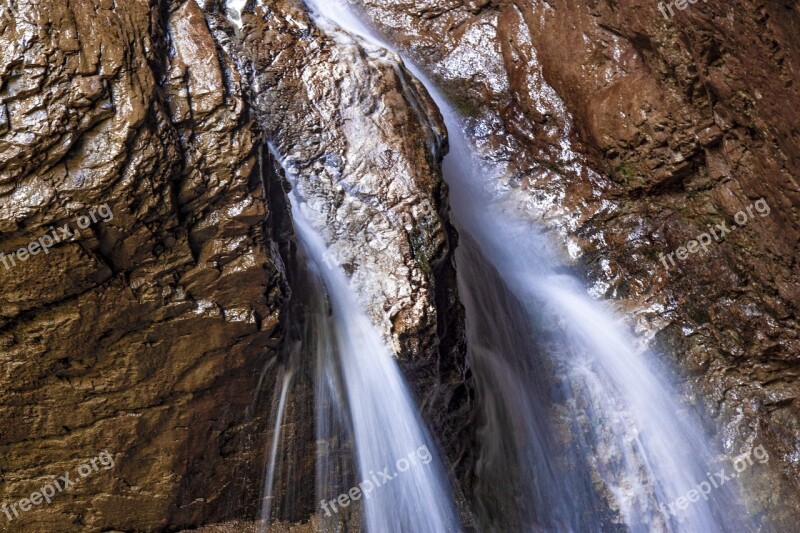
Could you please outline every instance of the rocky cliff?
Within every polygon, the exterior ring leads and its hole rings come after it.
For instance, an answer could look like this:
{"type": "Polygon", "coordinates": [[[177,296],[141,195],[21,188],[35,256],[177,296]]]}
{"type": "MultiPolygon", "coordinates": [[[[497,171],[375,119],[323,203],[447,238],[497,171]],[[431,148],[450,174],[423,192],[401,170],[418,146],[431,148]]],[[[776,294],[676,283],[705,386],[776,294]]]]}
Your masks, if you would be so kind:
{"type": "MultiPolygon", "coordinates": [[[[425,91],[395,56],[311,19],[299,0],[250,1],[239,18],[216,0],[1,1],[0,5],[0,409],[0,503],[17,506],[0,512],[2,531],[163,531],[258,517],[269,409],[260,410],[274,383],[294,296],[304,290],[289,270],[297,254],[286,193],[291,188],[315,208],[308,218],[330,247],[330,267],[341,265],[403,368],[458,477],[470,483],[473,409],[452,255],[456,242],[439,165],[448,145],[438,112],[425,91]],[[60,487],[50,503],[22,501],[56,482],[60,487]]],[[[505,185],[550,228],[597,297],[612,299],[638,332],[682,374],[685,396],[706,408],[730,456],[762,444],[769,450],[770,462],[741,483],[753,500],[752,516],[772,516],[778,532],[795,527],[799,486],[798,256],[800,148],[797,127],[800,10],[792,0],[720,0],[682,4],[644,0],[449,0],[443,1],[347,0],[436,81],[468,121],[471,136],[485,156],[509,168],[505,185]]],[[[310,472],[312,449],[297,445],[298,471],[310,472]]],[[[295,521],[308,523],[312,508],[295,508],[295,521]]],[[[288,434],[308,438],[309,429],[294,425],[288,434]]]]}
{"type": "Polygon", "coordinates": [[[253,106],[283,173],[289,174],[298,197],[309,207],[304,214],[329,247],[326,268],[343,267],[369,314],[423,396],[433,392],[431,415],[440,414],[449,397],[435,385],[458,374],[458,360],[463,358],[460,305],[457,301],[452,253],[457,238],[449,223],[446,200],[447,190],[441,175],[440,162],[448,147],[440,114],[422,86],[403,66],[399,58],[377,47],[364,44],[333,26],[325,24],[319,29],[299,2],[288,1],[253,7],[242,14],[242,39],[220,37],[220,41],[236,55],[242,71],[249,74],[253,106]]]}
{"type": "Polygon", "coordinates": [[[0,268],[0,412],[0,500],[16,504],[65,472],[80,479],[46,504],[21,502],[0,518],[0,529],[38,531],[162,530],[255,516],[259,509],[269,409],[254,413],[273,382],[291,289],[284,264],[295,256],[283,169],[304,177],[297,189],[318,208],[313,221],[331,246],[331,266],[342,265],[410,376],[429,417],[440,426],[456,424],[444,445],[451,450],[467,412],[452,419],[463,378],[461,319],[451,255],[456,239],[447,219],[446,192],[438,167],[447,141],[438,113],[424,91],[393,57],[378,49],[367,50],[344,34],[327,34],[315,27],[298,1],[275,2],[244,13],[247,37],[242,40],[217,3],[97,1],[66,5],[49,1],[3,4],[0,61],[0,247],[7,266],[0,268]],[[76,472],[105,450],[114,461],[84,478],[76,472]]]}
{"type": "Polygon", "coordinates": [[[409,53],[434,78],[469,121],[485,157],[509,164],[508,184],[517,188],[520,202],[541,217],[566,246],[596,296],[613,299],[632,319],[632,326],[686,375],[686,398],[700,400],[721,431],[725,451],[733,457],[763,443],[770,451],[770,465],[745,483],[756,503],[752,515],[777,517],[777,530],[790,530],[797,521],[792,503],[798,496],[798,433],[800,418],[798,367],[798,253],[800,141],[797,126],[800,13],[796,1],[754,1],[717,2],[587,1],[474,0],[416,3],[399,1],[359,0],[357,5],[382,33],[409,53]]]}
{"type": "Polygon", "coordinates": [[[287,296],[264,179],[262,139],[242,98],[241,78],[230,59],[219,51],[196,2],[171,3],[99,2],[4,2],[4,21],[0,35],[0,110],[0,250],[17,264],[0,267],[0,499],[11,505],[67,472],[74,482],[48,504],[20,506],[0,520],[0,529],[10,531],[47,531],[152,530],[219,517],[231,500],[219,501],[249,483],[258,485],[261,473],[251,468],[263,455],[258,426],[246,417],[261,366],[275,351],[282,302],[287,296]],[[77,470],[105,449],[114,459],[114,466],[81,478],[77,470]],[[48,241],[53,229],[59,242],[48,241]]]}

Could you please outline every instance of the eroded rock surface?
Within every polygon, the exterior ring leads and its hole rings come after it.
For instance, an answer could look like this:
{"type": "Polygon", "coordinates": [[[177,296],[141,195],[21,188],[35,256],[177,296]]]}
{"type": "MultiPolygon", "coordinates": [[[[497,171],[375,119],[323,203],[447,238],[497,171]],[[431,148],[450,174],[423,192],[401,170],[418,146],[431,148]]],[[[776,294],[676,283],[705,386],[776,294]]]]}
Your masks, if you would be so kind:
{"type": "MultiPolygon", "coordinates": [[[[341,264],[408,374],[447,451],[464,449],[458,434],[468,414],[462,365],[462,312],[457,300],[451,254],[456,239],[447,219],[446,193],[438,168],[447,140],[434,105],[393,56],[315,27],[298,1],[277,1],[244,14],[247,38],[233,31],[219,2],[169,1],[150,3],[101,0],[71,4],[42,1],[4,5],[0,35],[0,251],[10,254],[58,227],[75,227],[83,214],[95,219],[78,234],[0,271],[0,418],[0,500],[11,503],[29,496],[52,478],[75,469],[105,449],[114,457],[114,466],[83,479],[64,496],[0,524],[4,530],[73,531],[180,529],[258,516],[269,410],[253,413],[271,394],[289,290],[282,260],[293,256],[292,230],[282,177],[264,143],[268,140],[311,208],[309,218],[331,246],[331,266],[341,264]]],[[[313,467],[313,452],[299,445],[294,449],[296,464],[313,467]]],[[[312,513],[305,502],[296,511],[301,521],[312,513]]]]}
{"type": "MultiPolygon", "coordinates": [[[[273,384],[274,373],[260,374],[265,363],[276,359],[287,289],[280,252],[291,251],[291,226],[280,180],[263,145],[266,139],[310,209],[306,214],[331,248],[330,265],[341,265],[405,369],[453,465],[469,476],[469,374],[461,362],[463,333],[450,252],[455,244],[439,169],[447,139],[434,105],[395,57],[310,20],[299,0],[271,0],[246,8],[240,34],[227,23],[219,2],[100,0],[65,3],[42,1],[2,2],[0,16],[0,253],[10,254],[39,241],[0,272],[0,501],[14,503],[108,449],[115,466],[95,472],[52,502],[0,524],[7,531],[171,530],[257,517],[266,437],[263,416],[249,416],[259,377],[273,384]],[[75,229],[83,215],[92,219],[80,233],[41,252],[43,236],[64,226],[75,229]]],[[[686,390],[716,418],[731,456],[762,443],[770,450],[769,468],[751,469],[755,516],[777,516],[777,529],[792,527],[800,463],[797,366],[798,236],[797,38],[800,28],[797,4],[782,0],[699,1],[666,21],[654,1],[586,2],[515,0],[345,0],[361,6],[386,35],[409,51],[469,120],[470,132],[487,157],[506,165],[521,202],[554,230],[599,296],[615,299],[634,319],[634,326],[688,375],[686,390]],[[755,216],[708,250],[667,268],[660,258],[745,209],[762,197],[771,208],[769,216],[755,216]]]]}
{"type": "Polygon", "coordinates": [[[259,493],[263,449],[260,428],[246,415],[263,361],[274,355],[281,304],[287,293],[271,233],[262,166],[262,141],[242,99],[241,81],[230,59],[218,50],[196,1],[151,3],[100,0],[74,3],[51,1],[5,3],[0,39],[0,251],[10,254],[65,223],[76,230],[82,216],[107,205],[81,233],[0,272],[0,500],[11,505],[68,471],[75,480],[78,466],[106,449],[114,459],[114,468],[93,473],[47,503],[8,519],[0,515],[0,531],[42,531],[152,530],[201,523],[240,510],[259,493]]]}
{"type": "Polygon", "coordinates": [[[230,39],[218,38],[238,58],[241,70],[250,76],[253,105],[277,158],[291,181],[305,217],[329,247],[327,268],[343,267],[356,294],[394,352],[437,435],[441,435],[445,449],[457,458],[469,443],[461,435],[468,416],[469,379],[464,370],[463,312],[457,298],[452,253],[457,238],[449,223],[445,188],[439,167],[448,142],[439,113],[426,91],[393,54],[357,40],[323,21],[312,21],[300,1],[287,1],[251,6],[242,13],[242,40],[228,31],[230,39]]]}
{"type": "Polygon", "coordinates": [[[431,74],[466,117],[485,156],[506,164],[520,200],[560,236],[599,297],[612,298],[635,319],[633,325],[664,354],[673,356],[687,377],[687,396],[703,404],[722,430],[724,449],[733,457],[763,443],[770,451],[770,462],[744,484],[752,492],[752,516],[772,515],[779,531],[796,524],[792,502],[798,498],[800,387],[797,362],[798,298],[798,142],[797,121],[800,15],[796,1],[700,1],[666,19],[653,1],[600,2],[473,0],[422,2],[360,0],[356,3],[389,40],[397,42],[431,74]],[[752,208],[748,221],[704,252],[662,263],[660,254],[669,254],[719,224],[736,227],[735,215],[752,208]],[[753,208],[762,197],[771,209],[767,216],[753,208]]]}
{"type": "Polygon", "coordinates": [[[436,324],[434,269],[449,251],[446,221],[439,216],[445,193],[438,163],[447,142],[435,105],[397,59],[383,50],[359,42],[333,27],[317,28],[299,2],[278,2],[243,13],[245,37],[239,52],[246,71],[253,73],[253,94],[259,117],[265,124],[277,157],[295,183],[297,196],[307,206],[303,212],[330,247],[330,266],[341,265],[350,276],[354,289],[363,297],[367,310],[397,354],[409,358],[426,356],[431,348],[417,344],[420,338],[433,338],[436,324]]]}

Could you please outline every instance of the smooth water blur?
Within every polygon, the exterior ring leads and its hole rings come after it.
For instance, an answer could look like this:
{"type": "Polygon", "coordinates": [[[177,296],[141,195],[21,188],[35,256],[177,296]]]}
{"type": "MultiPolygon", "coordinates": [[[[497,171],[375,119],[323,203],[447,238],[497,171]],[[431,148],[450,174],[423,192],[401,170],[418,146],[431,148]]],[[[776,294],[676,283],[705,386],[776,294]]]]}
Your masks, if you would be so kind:
{"type": "Polygon", "coordinates": [[[284,424],[286,411],[286,406],[296,368],[291,366],[287,368],[281,368],[276,390],[280,391],[275,413],[272,418],[274,419],[272,443],[265,470],[261,516],[259,524],[259,533],[266,533],[274,500],[273,486],[276,479],[279,457],[279,449],[284,435],[281,430],[284,424]]]}
{"type": "Polygon", "coordinates": [[[613,318],[612,312],[591,299],[576,278],[565,273],[548,238],[490,183],[481,181],[498,175],[470,153],[457,116],[441,101],[450,133],[451,152],[445,163],[445,176],[451,188],[451,203],[457,228],[465,237],[456,259],[460,273],[459,289],[467,310],[467,328],[473,368],[486,419],[497,427],[482,434],[481,462],[478,466],[478,502],[519,469],[524,472],[516,487],[533,505],[510,505],[499,518],[489,509],[479,509],[482,524],[525,530],[598,531],[612,528],[608,508],[618,508],[628,529],[635,531],[742,531],[746,526],[732,486],[725,486],[672,517],[666,506],[693,489],[714,465],[715,452],[697,417],[677,400],[678,395],[666,378],[655,373],[652,354],[635,350],[635,342],[613,318]],[[498,447],[498,434],[522,443],[511,455],[498,447]],[[492,278],[496,292],[485,289],[492,278]],[[484,463],[499,466],[484,469],[484,463]],[[603,482],[599,489],[593,478],[603,482]]]}
{"type": "MultiPolygon", "coordinates": [[[[287,177],[294,187],[290,196],[293,218],[300,246],[313,264],[312,273],[319,277],[321,290],[327,295],[327,302],[320,298],[317,315],[324,315],[329,305],[329,320],[318,319],[316,346],[317,361],[316,386],[318,460],[317,471],[318,498],[328,501],[335,499],[340,493],[325,493],[326,489],[339,485],[343,494],[363,480],[371,480],[373,490],[360,499],[368,532],[451,532],[460,529],[451,494],[449,482],[431,440],[398,367],[375,327],[361,308],[342,269],[326,260],[327,248],[321,238],[310,225],[303,212],[308,207],[297,191],[297,178],[287,171],[287,177]],[[351,487],[333,479],[342,473],[330,459],[332,442],[342,440],[342,436],[353,445],[358,474],[351,487]],[[407,468],[398,465],[423,447],[430,453],[430,459],[412,461],[407,468]]],[[[333,531],[345,511],[341,510],[336,517],[319,512],[320,521],[330,524],[325,530],[333,531]]]]}
{"type": "MultiPolygon", "coordinates": [[[[556,249],[534,221],[502,190],[504,170],[478,159],[466,137],[464,121],[426,76],[410,62],[406,65],[425,84],[443,114],[449,133],[450,152],[443,162],[454,222],[462,237],[457,256],[460,293],[466,309],[470,358],[480,405],[479,456],[474,497],[479,524],[492,531],[606,531],[614,529],[640,531],[741,531],[749,529],[733,485],[722,486],[672,517],[667,506],[707,479],[714,466],[714,451],[697,416],[678,401],[677,391],[654,368],[654,355],[634,349],[636,344],[607,309],[591,299],[578,280],[565,273],[556,249]]],[[[311,9],[351,33],[392,49],[339,1],[306,1],[311,9]]]]}

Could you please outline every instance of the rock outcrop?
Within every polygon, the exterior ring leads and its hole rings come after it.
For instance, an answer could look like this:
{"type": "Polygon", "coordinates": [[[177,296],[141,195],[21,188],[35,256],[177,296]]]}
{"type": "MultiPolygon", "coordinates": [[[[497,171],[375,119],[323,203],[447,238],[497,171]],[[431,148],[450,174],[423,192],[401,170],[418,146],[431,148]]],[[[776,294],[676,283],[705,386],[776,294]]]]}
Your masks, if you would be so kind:
{"type": "MultiPolygon", "coordinates": [[[[289,173],[308,220],[329,246],[328,267],[342,266],[351,278],[351,284],[397,356],[408,361],[431,358],[436,353],[437,285],[452,284],[452,263],[448,263],[454,237],[446,219],[446,190],[441,178],[440,160],[446,149],[446,135],[437,109],[421,86],[388,51],[362,43],[332,26],[316,27],[300,2],[272,2],[268,8],[257,6],[243,13],[242,44],[230,43],[237,53],[243,71],[252,74],[253,104],[281,165],[289,173]]],[[[440,287],[453,297],[453,287],[440,287]]]]}
{"type": "Polygon", "coordinates": [[[452,254],[457,238],[448,218],[447,191],[441,175],[441,159],[447,149],[446,135],[438,110],[420,83],[406,70],[399,58],[383,49],[365,43],[322,21],[312,21],[301,2],[289,0],[248,7],[242,14],[241,40],[230,29],[217,39],[238,58],[240,69],[251,78],[252,103],[275,155],[292,184],[304,216],[329,247],[326,268],[342,267],[349,277],[352,288],[394,352],[436,435],[442,435],[442,447],[455,459],[463,454],[468,443],[462,434],[469,417],[469,378],[465,373],[462,308],[458,300],[452,254]]]}
{"type": "Polygon", "coordinates": [[[763,443],[770,450],[770,463],[742,484],[751,491],[752,516],[772,515],[779,531],[797,524],[792,504],[798,496],[800,406],[797,355],[798,351],[798,178],[800,166],[797,122],[800,15],[795,1],[684,2],[684,10],[664,1],[665,16],[655,1],[598,2],[475,0],[429,3],[359,0],[357,4],[381,32],[408,52],[436,80],[469,121],[486,156],[510,164],[510,180],[521,198],[565,243],[597,296],[614,299],[633,319],[633,326],[667,358],[672,356],[686,377],[686,396],[704,407],[722,431],[722,444],[732,458],[763,443]],[[707,253],[688,252],[685,248],[718,225],[737,228],[707,247],[707,253]]]}
{"type": "Polygon", "coordinates": [[[15,253],[16,266],[0,267],[0,501],[11,506],[67,472],[75,482],[48,502],[0,516],[0,531],[54,531],[153,530],[199,523],[235,513],[257,497],[260,488],[263,432],[247,413],[263,363],[275,355],[282,302],[288,294],[272,233],[264,176],[262,138],[242,97],[241,79],[229,57],[219,51],[196,2],[99,1],[70,3],[48,1],[4,3],[0,45],[0,252],[15,253]],[[115,463],[81,479],[78,468],[105,450],[115,463]],[[55,226],[60,243],[45,238],[55,226]]]}
{"type": "MultiPolygon", "coordinates": [[[[471,386],[452,257],[457,238],[450,224],[440,161],[447,148],[446,134],[434,103],[397,57],[311,19],[299,0],[249,2],[241,16],[242,30],[230,25],[221,0],[87,1],[22,0],[0,4],[0,407],[0,505],[0,531],[181,530],[217,523],[207,531],[252,528],[235,521],[258,517],[269,409],[259,410],[276,380],[293,289],[287,266],[297,257],[286,193],[291,188],[308,205],[307,218],[330,247],[330,267],[340,265],[401,364],[458,478],[468,485],[472,471],[471,386]],[[73,481],[48,502],[23,501],[67,473],[73,481]]],[[[601,1],[531,0],[342,0],[356,7],[428,72],[468,120],[470,133],[486,156],[508,167],[507,183],[563,244],[595,295],[614,300],[644,339],[681,370],[686,398],[704,407],[722,433],[722,444],[731,457],[763,443],[771,459],[740,482],[752,495],[750,514],[784,532],[796,525],[800,467],[800,381],[798,377],[798,265],[800,145],[797,128],[800,10],[791,0],[719,0],[687,4],[686,10],[651,0],[601,1]],[[702,253],[675,252],[719,225],[736,228],[702,253]]],[[[313,457],[308,428],[297,424],[287,432],[299,472],[312,472],[313,457]]],[[[291,519],[313,530],[311,501],[303,501],[291,519]]],[[[310,412],[306,388],[293,400],[298,417],[310,412]]],[[[298,498],[309,500],[314,485],[306,484],[298,498]]]]}
{"type": "MultiPolygon", "coordinates": [[[[17,503],[67,471],[75,478],[81,465],[107,450],[115,465],[89,475],[49,502],[0,517],[0,531],[171,530],[258,516],[269,410],[258,411],[272,392],[292,290],[284,264],[294,260],[293,228],[285,193],[289,186],[266,143],[293,178],[298,193],[312,206],[309,218],[331,247],[330,263],[342,265],[407,373],[446,450],[463,449],[458,435],[467,415],[461,315],[451,255],[456,236],[447,219],[446,191],[438,168],[447,140],[435,106],[394,56],[364,47],[346,35],[318,30],[298,1],[277,1],[244,12],[245,34],[233,30],[220,2],[168,1],[149,3],[99,0],[74,4],[40,1],[4,6],[0,34],[0,249],[13,264],[0,268],[0,502],[17,503]]],[[[297,463],[313,465],[313,448],[296,447],[297,463]]]]}

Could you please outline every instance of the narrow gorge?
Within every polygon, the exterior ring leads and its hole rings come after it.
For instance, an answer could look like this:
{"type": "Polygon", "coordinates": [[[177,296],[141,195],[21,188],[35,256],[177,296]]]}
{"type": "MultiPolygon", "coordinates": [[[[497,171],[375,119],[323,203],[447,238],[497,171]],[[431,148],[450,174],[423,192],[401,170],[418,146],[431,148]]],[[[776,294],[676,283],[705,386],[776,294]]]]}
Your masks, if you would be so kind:
{"type": "Polygon", "coordinates": [[[0,0],[0,531],[195,532],[794,532],[800,523],[800,417],[799,338],[800,135],[798,131],[800,6],[794,0],[584,0],[42,0],[0,0]]]}

